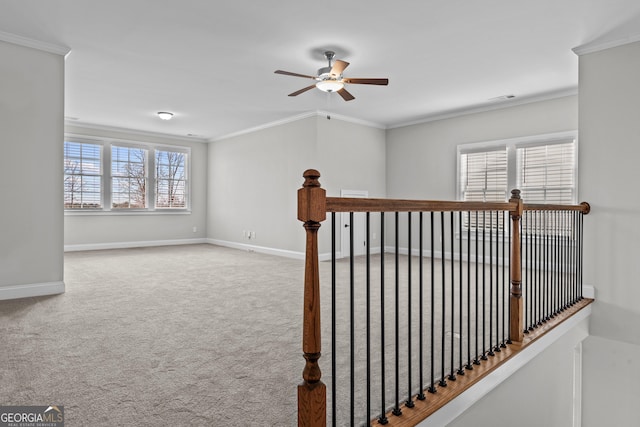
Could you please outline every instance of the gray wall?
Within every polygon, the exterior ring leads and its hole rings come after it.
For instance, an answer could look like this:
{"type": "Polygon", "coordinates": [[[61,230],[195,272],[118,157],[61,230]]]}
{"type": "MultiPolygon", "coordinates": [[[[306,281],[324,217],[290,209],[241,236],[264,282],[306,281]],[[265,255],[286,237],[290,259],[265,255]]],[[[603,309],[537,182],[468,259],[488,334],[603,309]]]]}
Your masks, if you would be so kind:
{"type": "Polygon", "coordinates": [[[577,96],[568,96],[561,98],[462,116],[393,129],[387,131],[386,163],[387,171],[387,196],[395,198],[417,198],[435,200],[456,200],[456,148],[459,144],[497,140],[574,130],[578,128],[577,96]]]}
{"type": "MultiPolygon", "coordinates": [[[[574,413],[574,389],[580,387],[580,383],[574,384],[574,378],[581,374],[576,369],[576,358],[580,357],[579,349],[588,332],[588,319],[585,319],[509,377],[493,391],[483,396],[480,400],[452,422],[447,427],[489,426],[494,427],[580,427],[579,420],[573,421],[580,415],[574,413]]],[[[610,424],[618,426],[623,424],[610,424]]]]}
{"type": "Polygon", "coordinates": [[[640,199],[632,188],[639,180],[638,159],[640,155],[640,42],[580,56],[580,76],[580,183],[582,197],[591,203],[592,211],[586,220],[585,281],[597,285],[596,301],[591,326],[591,337],[585,341],[584,350],[585,377],[584,382],[584,427],[608,425],[625,426],[638,425],[640,394],[640,374],[636,366],[640,356],[640,290],[635,281],[640,275],[638,240],[640,236],[640,199]]]}
{"type": "Polygon", "coordinates": [[[7,290],[19,284],[25,296],[63,291],[63,183],[62,170],[63,158],[64,60],[63,56],[0,41],[0,142],[2,149],[0,160],[0,175],[4,204],[0,214],[0,298],[11,297],[12,292],[7,290]]]}
{"type": "Polygon", "coordinates": [[[187,146],[191,148],[190,169],[191,212],[187,214],[163,213],[140,214],[112,213],[97,214],[93,213],[73,213],[64,215],[64,243],[67,250],[88,249],[111,247],[150,245],[195,239],[203,240],[206,236],[207,156],[208,144],[200,142],[192,142],[185,139],[141,134],[134,134],[111,130],[92,129],[80,127],[66,126],[65,132],[80,135],[180,146],[187,146]],[[193,233],[193,226],[197,231],[193,233]]]}
{"type": "MultiPolygon", "coordinates": [[[[290,256],[303,255],[305,239],[302,224],[297,219],[297,191],[303,183],[302,173],[307,169],[317,169],[322,175],[320,181],[328,196],[340,196],[340,189],[367,190],[371,197],[383,197],[385,193],[385,130],[333,118],[328,121],[325,116],[313,116],[238,136],[211,142],[209,152],[208,219],[208,236],[212,242],[253,249],[268,248],[290,256]],[[244,236],[243,231],[255,231],[255,237],[249,239],[244,236]]],[[[321,229],[320,252],[327,252],[330,247],[328,220],[321,229]]]]}

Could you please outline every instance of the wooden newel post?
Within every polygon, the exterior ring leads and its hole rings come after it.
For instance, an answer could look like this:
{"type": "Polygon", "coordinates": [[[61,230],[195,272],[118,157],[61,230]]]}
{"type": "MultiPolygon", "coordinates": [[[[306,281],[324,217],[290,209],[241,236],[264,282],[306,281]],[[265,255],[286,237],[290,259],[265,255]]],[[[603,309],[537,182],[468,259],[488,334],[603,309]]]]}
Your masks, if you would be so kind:
{"type": "Polygon", "coordinates": [[[321,380],[321,371],[317,361],[321,355],[320,291],[318,249],[318,231],[322,221],[326,220],[326,191],[320,187],[318,179],[321,175],[318,171],[310,169],[304,172],[305,181],[302,188],[298,190],[298,219],[304,222],[304,227],[306,231],[306,246],[304,288],[303,332],[302,339],[303,355],[306,362],[303,372],[303,383],[298,386],[298,425],[306,427],[326,426],[326,386],[321,380]]]}
{"type": "Polygon", "coordinates": [[[512,228],[511,257],[510,282],[510,308],[509,337],[512,342],[522,343],[524,336],[524,318],[522,292],[521,273],[521,246],[520,223],[524,209],[522,200],[520,197],[520,190],[514,189],[510,200],[511,203],[516,203],[515,208],[510,213],[512,228]]]}

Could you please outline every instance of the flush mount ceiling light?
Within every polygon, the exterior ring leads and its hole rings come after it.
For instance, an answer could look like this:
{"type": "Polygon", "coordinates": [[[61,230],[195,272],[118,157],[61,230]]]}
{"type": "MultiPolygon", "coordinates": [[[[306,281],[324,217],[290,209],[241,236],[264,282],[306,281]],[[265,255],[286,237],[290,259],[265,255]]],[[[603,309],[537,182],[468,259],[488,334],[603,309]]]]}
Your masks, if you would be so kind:
{"type": "Polygon", "coordinates": [[[169,120],[173,117],[173,113],[169,112],[158,112],[157,114],[160,119],[165,120],[169,120]]]}

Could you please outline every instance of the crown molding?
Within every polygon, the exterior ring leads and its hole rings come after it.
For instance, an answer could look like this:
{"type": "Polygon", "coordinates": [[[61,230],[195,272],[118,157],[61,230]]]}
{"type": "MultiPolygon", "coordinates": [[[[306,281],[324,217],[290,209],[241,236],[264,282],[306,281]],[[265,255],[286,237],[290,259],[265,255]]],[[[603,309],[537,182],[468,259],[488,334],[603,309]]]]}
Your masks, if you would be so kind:
{"type": "Polygon", "coordinates": [[[539,102],[578,95],[578,87],[573,87],[543,94],[530,96],[508,101],[501,102],[466,108],[462,108],[439,114],[430,115],[419,119],[407,122],[403,122],[388,126],[387,129],[393,129],[442,120],[468,115],[492,111],[539,102]]]}
{"type": "Polygon", "coordinates": [[[633,43],[640,41],[640,34],[636,34],[634,35],[626,36],[618,38],[613,40],[603,41],[597,41],[589,43],[573,48],[572,50],[576,55],[580,56],[601,51],[608,49],[617,47],[633,43]]]}
{"type": "Polygon", "coordinates": [[[81,122],[70,120],[65,120],[65,132],[67,132],[67,127],[73,127],[85,129],[121,133],[131,135],[155,138],[159,138],[172,141],[194,142],[205,143],[209,141],[207,139],[198,137],[188,137],[180,135],[167,134],[156,132],[146,131],[103,125],[81,122]]]}
{"type": "Polygon", "coordinates": [[[368,121],[360,119],[333,113],[320,110],[316,112],[318,116],[334,118],[342,121],[356,124],[375,128],[382,129],[387,129],[387,126],[383,124],[368,121]]]}
{"type": "Polygon", "coordinates": [[[71,49],[65,46],[50,43],[32,39],[14,34],[0,31],[0,41],[2,41],[51,53],[66,57],[70,53],[71,49]]]}
{"type": "Polygon", "coordinates": [[[319,110],[314,111],[310,111],[275,121],[266,123],[255,127],[245,129],[240,131],[209,139],[208,142],[215,142],[251,133],[286,124],[313,117],[329,116],[338,120],[381,129],[386,129],[385,125],[380,124],[346,116],[341,115],[319,110]]]}
{"type": "Polygon", "coordinates": [[[214,142],[231,138],[255,132],[297,121],[316,116],[316,112],[311,111],[292,116],[279,120],[267,123],[228,134],[208,139],[208,142],[214,142]]]}

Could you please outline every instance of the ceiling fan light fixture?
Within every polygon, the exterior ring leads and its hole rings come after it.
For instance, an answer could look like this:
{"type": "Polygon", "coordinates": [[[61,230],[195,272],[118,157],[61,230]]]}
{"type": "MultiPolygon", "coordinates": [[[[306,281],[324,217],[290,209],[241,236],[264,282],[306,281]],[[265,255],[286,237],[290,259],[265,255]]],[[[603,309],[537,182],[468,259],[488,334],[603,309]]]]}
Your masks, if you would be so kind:
{"type": "Polygon", "coordinates": [[[344,87],[344,83],[342,81],[327,79],[328,80],[323,80],[316,83],[316,87],[321,90],[325,92],[336,92],[340,90],[344,87]]]}
{"type": "Polygon", "coordinates": [[[171,119],[173,117],[173,113],[169,112],[158,112],[157,114],[159,118],[166,121],[171,119]]]}

